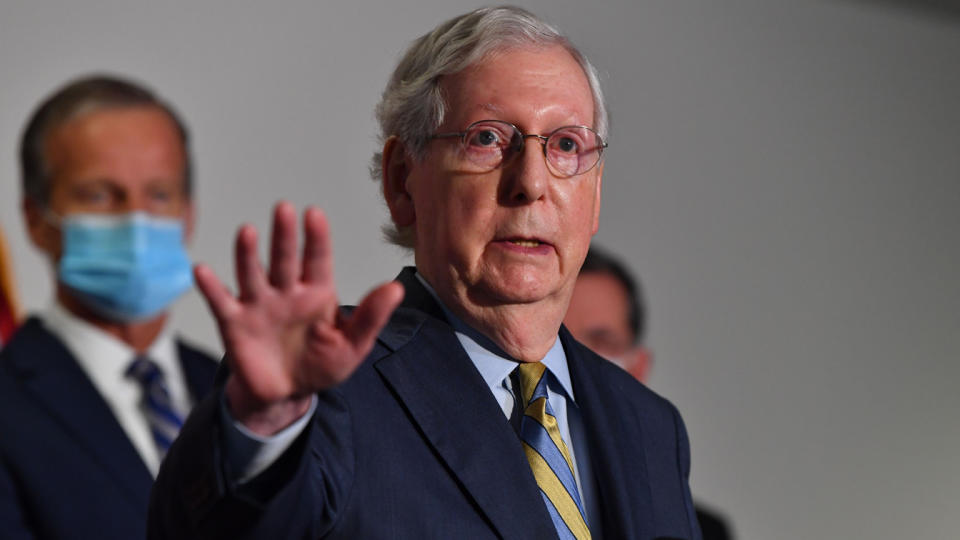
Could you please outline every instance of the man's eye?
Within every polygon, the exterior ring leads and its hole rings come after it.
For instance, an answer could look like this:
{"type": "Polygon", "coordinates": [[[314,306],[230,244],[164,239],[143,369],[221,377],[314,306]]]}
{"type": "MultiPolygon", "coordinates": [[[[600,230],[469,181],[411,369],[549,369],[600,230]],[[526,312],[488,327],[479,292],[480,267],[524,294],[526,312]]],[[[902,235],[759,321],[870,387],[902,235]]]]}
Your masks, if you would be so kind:
{"type": "Polygon", "coordinates": [[[579,146],[578,142],[574,139],[570,137],[565,136],[563,137],[559,137],[554,147],[558,150],[564,153],[577,153],[579,150],[579,146]]]}
{"type": "Polygon", "coordinates": [[[164,202],[171,200],[173,196],[170,192],[157,190],[150,193],[151,199],[164,202]]]}
{"type": "Polygon", "coordinates": [[[469,145],[474,146],[489,147],[498,145],[501,139],[497,132],[489,129],[484,129],[476,132],[471,135],[468,141],[469,145]]]}
{"type": "Polygon", "coordinates": [[[110,198],[110,193],[108,189],[86,188],[77,191],[77,197],[80,202],[87,204],[95,204],[108,202],[110,198]]]}

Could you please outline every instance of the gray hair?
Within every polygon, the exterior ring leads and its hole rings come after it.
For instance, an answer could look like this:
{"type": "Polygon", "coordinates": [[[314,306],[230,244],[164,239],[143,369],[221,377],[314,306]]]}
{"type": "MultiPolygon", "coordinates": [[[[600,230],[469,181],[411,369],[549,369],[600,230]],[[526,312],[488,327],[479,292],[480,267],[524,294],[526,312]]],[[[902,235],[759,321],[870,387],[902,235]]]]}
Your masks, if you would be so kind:
{"type": "MultiPolygon", "coordinates": [[[[380,126],[379,141],[381,148],[389,137],[396,136],[415,158],[421,158],[429,138],[443,122],[447,107],[439,84],[443,76],[457,73],[477,63],[492,53],[515,47],[561,45],[572,55],[584,71],[592,92],[594,108],[593,128],[606,140],[608,129],[608,116],[597,71],[585,56],[554,27],[521,8],[510,6],[482,8],[446,21],[412,43],[395,69],[376,108],[376,117],[380,126]]],[[[413,232],[411,227],[398,228],[391,222],[383,227],[386,238],[393,244],[413,248],[413,232]]],[[[373,155],[370,171],[374,181],[382,180],[382,151],[373,155]]]]}
{"type": "Polygon", "coordinates": [[[186,158],[184,176],[186,193],[189,198],[192,193],[192,171],[188,132],[185,125],[171,106],[162,101],[146,88],[130,81],[110,76],[96,75],[82,78],[69,83],[55,92],[41,103],[30,117],[23,132],[20,147],[20,159],[23,196],[42,206],[48,205],[51,192],[51,172],[46,153],[46,141],[52,131],[73,119],[84,114],[100,110],[133,107],[155,107],[164,111],[175,124],[180,136],[186,158]]]}

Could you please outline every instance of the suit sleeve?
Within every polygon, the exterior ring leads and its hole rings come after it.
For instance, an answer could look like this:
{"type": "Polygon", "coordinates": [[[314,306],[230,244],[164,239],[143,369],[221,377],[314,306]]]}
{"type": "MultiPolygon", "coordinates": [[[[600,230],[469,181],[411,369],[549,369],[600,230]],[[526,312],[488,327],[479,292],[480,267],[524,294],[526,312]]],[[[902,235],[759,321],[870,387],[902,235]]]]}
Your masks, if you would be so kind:
{"type": "Polygon", "coordinates": [[[684,491],[683,495],[684,499],[685,510],[693,540],[702,540],[702,536],[696,516],[696,514],[689,485],[689,480],[691,464],[690,447],[686,428],[681,416],[675,407],[671,406],[671,410],[673,415],[676,428],[676,435],[677,461],[684,491]]]}
{"type": "Polygon", "coordinates": [[[26,521],[24,514],[14,482],[7,469],[6,463],[0,463],[0,530],[4,539],[13,540],[31,540],[35,538],[26,521]]]}
{"type": "Polygon", "coordinates": [[[333,391],[318,395],[317,411],[307,427],[277,461],[250,481],[240,484],[229,480],[240,475],[230,470],[220,410],[221,386],[204,399],[191,415],[165,459],[152,492],[148,522],[148,539],[235,538],[282,538],[321,537],[335,524],[338,513],[349,495],[353,463],[348,409],[339,394],[333,391]]]}

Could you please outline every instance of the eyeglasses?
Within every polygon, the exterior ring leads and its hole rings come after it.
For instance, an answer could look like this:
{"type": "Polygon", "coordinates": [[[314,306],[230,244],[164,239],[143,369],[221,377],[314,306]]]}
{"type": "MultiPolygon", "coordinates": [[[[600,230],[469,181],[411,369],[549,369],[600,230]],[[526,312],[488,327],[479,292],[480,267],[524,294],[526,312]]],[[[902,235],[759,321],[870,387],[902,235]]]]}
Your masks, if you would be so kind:
{"type": "Polygon", "coordinates": [[[547,135],[531,134],[524,134],[515,126],[507,122],[495,120],[483,120],[471,124],[464,132],[442,133],[435,134],[430,138],[459,138],[461,143],[462,156],[464,165],[471,167],[471,172],[484,173],[495,169],[522,152],[527,138],[535,138],[542,144],[544,156],[549,169],[557,177],[566,178],[585,173],[597,165],[607,144],[593,129],[583,126],[566,126],[558,128],[547,135]]]}

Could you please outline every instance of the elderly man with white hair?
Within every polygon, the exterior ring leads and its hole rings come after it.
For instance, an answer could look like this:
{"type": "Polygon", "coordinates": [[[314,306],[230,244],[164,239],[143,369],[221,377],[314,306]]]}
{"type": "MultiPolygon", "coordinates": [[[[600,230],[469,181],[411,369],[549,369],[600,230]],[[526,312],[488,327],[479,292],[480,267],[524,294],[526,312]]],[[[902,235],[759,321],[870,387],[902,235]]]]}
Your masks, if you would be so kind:
{"type": "Polygon", "coordinates": [[[561,325],[579,269],[598,225],[607,117],[594,67],[561,33],[522,9],[484,8],[447,21],[412,44],[394,72],[377,109],[383,144],[373,166],[391,215],[390,239],[413,250],[416,266],[402,270],[397,280],[377,287],[354,308],[339,308],[333,282],[327,223],[319,209],[308,208],[303,218],[304,247],[297,252],[297,214],[289,203],[275,208],[269,268],[261,268],[255,230],[243,226],[236,237],[238,294],[233,296],[207,267],[197,267],[196,278],[217,320],[228,356],[220,384],[187,423],[165,462],[152,496],[150,538],[699,538],[688,487],[689,450],[683,421],[672,405],[575,341],[561,325]]]}

